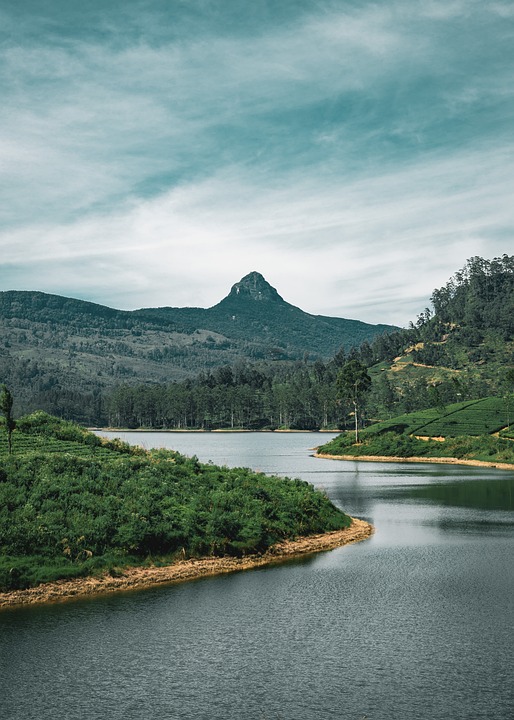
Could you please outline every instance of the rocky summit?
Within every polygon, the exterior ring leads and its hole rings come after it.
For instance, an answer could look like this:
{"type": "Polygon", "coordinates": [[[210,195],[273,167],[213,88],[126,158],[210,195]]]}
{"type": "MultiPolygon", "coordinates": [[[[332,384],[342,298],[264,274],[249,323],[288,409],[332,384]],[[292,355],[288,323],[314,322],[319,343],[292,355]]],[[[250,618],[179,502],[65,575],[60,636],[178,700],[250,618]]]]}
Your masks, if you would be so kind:
{"type": "Polygon", "coordinates": [[[244,277],[237,283],[233,284],[228,298],[235,299],[233,298],[243,299],[248,298],[257,301],[276,301],[285,302],[274,287],[271,286],[259,272],[253,271],[244,277]]]}

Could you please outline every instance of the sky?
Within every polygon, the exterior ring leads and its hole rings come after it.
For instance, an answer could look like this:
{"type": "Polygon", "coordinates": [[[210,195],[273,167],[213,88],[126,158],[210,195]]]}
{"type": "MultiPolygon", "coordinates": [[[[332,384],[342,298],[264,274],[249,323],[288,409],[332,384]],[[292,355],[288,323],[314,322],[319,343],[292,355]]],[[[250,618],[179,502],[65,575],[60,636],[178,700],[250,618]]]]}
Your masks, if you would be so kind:
{"type": "Polygon", "coordinates": [[[356,0],[51,0],[1,0],[0,9],[0,290],[36,290],[83,299],[122,309],[165,306],[211,307],[227,295],[232,285],[252,270],[262,273],[286,300],[311,313],[405,326],[429,305],[431,292],[442,285],[473,256],[494,257],[514,253],[514,3],[501,0],[390,0],[384,2],[356,0]]]}

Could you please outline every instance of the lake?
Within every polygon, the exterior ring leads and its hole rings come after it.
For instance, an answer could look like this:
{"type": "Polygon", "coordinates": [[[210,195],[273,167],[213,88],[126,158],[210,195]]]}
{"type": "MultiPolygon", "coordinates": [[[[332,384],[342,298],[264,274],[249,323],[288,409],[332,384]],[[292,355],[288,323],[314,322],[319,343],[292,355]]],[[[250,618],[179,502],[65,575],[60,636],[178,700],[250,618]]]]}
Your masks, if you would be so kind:
{"type": "Polygon", "coordinates": [[[356,463],[312,458],[310,450],[333,436],[314,433],[118,433],[112,435],[148,447],[168,446],[206,461],[302,478],[323,489],[338,506],[375,524],[376,533],[370,540],[277,566],[130,593],[0,613],[0,715],[3,720],[163,719],[200,720],[416,720],[506,718],[514,717],[514,571],[514,472],[489,469],[421,464],[356,463]]]}

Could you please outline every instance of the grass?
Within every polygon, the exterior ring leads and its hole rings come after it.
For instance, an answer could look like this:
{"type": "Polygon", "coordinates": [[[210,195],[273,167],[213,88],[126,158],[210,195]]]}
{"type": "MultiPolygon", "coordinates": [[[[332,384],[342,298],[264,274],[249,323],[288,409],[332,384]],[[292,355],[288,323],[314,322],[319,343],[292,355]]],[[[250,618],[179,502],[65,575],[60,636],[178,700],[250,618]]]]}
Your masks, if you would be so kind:
{"type": "Polygon", "coordinates": [[[433,408],[402,415],[372,425],[364,430],[364,434],[378,434],[389,431],[429,437],[455,437],[463,435],[476,436],[495,433],[506,427],[514,414],[514,397],[504,398],[489,397],[483,399],[454,403],[442,408],[437,409],[433,408]]]}
{"type": "Polygon", "coordinates": [[[479,400],[456,403],[442,409],[430,409],[403,415],[370,426],[361,431],[359,445],[354,444],[353,434],[343,434],[321,447],[319,452],[333,455],[411,457],[451,457],[461,459],[506,463],[514,463],[514,429],[504,429],[510,418],[510,406],[514,406],[511,398],[500,398],[490,397],[479,400]],[[443,437],[443,442],[430,439],[443,437]]]}

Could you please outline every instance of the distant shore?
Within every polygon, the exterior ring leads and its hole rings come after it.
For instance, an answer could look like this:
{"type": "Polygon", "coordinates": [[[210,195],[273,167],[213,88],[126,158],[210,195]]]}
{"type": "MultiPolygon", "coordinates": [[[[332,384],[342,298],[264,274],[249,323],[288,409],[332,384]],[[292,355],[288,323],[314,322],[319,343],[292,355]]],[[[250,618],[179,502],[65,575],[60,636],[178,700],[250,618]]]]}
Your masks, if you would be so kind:
{"type": "Polygon", "coordinates": [[[455,464],[480,467],[487,467],[505,470],[514,470],[514,464],[505,463],[490,461],[485,461],[470,459],[462,459],[450,457],[430,457],[424,456],[414,457],[384,456],[362,455],[358,456],[350,455],[334,455],[315,452],[314,457],[324,459],[343,460],[347,461],[382,462],[411,463],[455,464]]]}
{"type": "Polygon", "coordinates": [[[340,434],[343,430],[333,429],[306,430],[286,429],[267,429],[257,430],[238,428],[225,428],[205,429],[183,428],[168,429],[150,428],[141,428],[137,429],[105,427],[89,427],[86,429],[96,432],[112,432],[135,433],[198,433],[202,434],[213,433],[312,433],[327,433],[340,434]]]}
{"type": "Polygon", "coordinates": [[[147,589],[155,586],[198,579],[204,577],[236,572],[273,564],[331,549],[363,540],[371,536],[374,531],[373,526],[363,520],[352,518],[352,523],[349,528],[287,541],[274,545],[265,554],[247,556],[242,558],[224,557],[211,557],[196,559],[182,560],[164,567],[129,567],[122,570],[118,576],[114,577],[106,573],[100,576],[58,581],[23,590],[17,590],[0,593],[0,610],[38,604],[54,603],[117,592],[147,589]]]}

